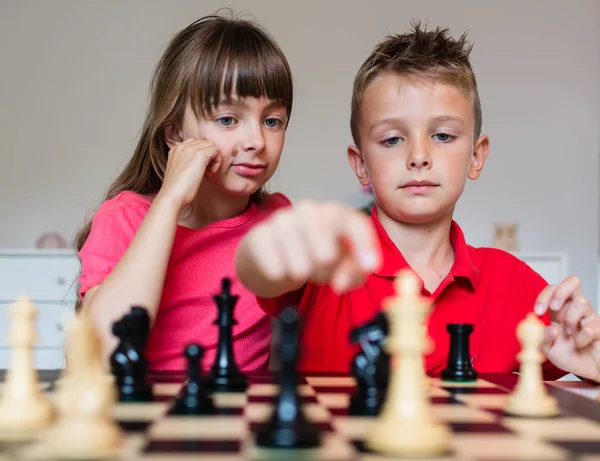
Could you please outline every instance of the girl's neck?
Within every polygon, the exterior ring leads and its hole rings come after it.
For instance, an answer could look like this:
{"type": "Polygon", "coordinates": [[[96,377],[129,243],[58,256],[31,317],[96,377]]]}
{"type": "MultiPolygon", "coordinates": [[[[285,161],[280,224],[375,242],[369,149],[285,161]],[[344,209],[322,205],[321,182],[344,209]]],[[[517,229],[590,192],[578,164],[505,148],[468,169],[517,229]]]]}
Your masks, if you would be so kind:
{"type": "Polygon", "coordinates": [[[387,216],[377,207],[378,218],[389,237],[402,254],[408,264],[422,279],[427,290],[433,293],[450,271],[454,261],[454,250],[450,241],[450,230],[452,222],[451,214],[433,222],[421,224],[410,224],[398,222],[387,216]]]}
{"type": "Polygon", "coordinates": [[[188,208],[180,217],[179,224],[193,229],[200,229],[216,222],[233,218],[242,214],[247,210],[250,204],[250,196],[234,196],[217,191],[207,180],[200,187],[194,200],[188,208]]]}

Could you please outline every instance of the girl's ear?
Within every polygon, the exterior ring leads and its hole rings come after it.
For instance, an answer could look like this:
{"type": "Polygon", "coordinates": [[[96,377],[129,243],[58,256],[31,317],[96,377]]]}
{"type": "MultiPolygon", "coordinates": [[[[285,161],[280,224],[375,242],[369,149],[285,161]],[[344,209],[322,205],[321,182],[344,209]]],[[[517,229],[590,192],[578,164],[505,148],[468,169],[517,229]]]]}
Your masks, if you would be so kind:
{"type": "Polygon", "coordinates": [[[183,140],[177,127],[171,126],[167,126],[164,131],[165,139],[166,144],[168,145],[169,149],[173,149],[176,145],[182,142],[183,140]]]}

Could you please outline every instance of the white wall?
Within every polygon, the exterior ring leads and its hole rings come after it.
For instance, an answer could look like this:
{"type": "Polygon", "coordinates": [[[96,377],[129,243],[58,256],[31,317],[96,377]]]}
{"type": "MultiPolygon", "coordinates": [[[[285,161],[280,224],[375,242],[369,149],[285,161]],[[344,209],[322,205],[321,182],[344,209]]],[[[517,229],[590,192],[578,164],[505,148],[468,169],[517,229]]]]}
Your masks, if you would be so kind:
{"type": "Polygon", "coordinates": [[[353,75],[376,43],[387,33],[404,32],[412,18],[448,26],[456,36],[467,29],[476,43],[473,59],[484,107],[484,131],[491,136],[492,153],[482,178],[467,187],[456,216],[474,246],[491,243],[493,221],[519,221],[521,246],[525,250],[568,250],[572,272],[582,278],[587,296],[596,300],[599,209],[598,191],[600,106],[600,8],[595,0],[577,1],[480,2],[476,1],[305,1],[301,2],[182,0],[175,2],[157,0],[99,1],[54,0],[50,2],[0,0],[0,243],[0,247],[31,247],[42,230],[57,229],[70,239],[88,210],[96,206],[106,187],[131,152],[143,118],[150,72],[169,37],[194,19],[227,5],[254,15],[272,32],[290,59],[296,82],[296,100],[284,158],[271,188],[282,190],[295,200],[304,197],[341,199],[357,205],[365,202],[344,156],[349,139],[349,105],[353,75]]]}

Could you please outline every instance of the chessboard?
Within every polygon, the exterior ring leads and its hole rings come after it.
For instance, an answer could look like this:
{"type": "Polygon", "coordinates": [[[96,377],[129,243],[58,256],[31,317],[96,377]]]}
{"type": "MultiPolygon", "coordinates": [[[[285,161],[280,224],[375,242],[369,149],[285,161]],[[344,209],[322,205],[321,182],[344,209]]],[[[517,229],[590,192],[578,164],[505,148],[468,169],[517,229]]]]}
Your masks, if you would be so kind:
{"type": "MultiPolygon", "coordinates": [[[[304,413],[321,431],[322,439],[319,448],[303,450],[279,450],[259,449],[255,444],[255,432],[270,415],[279,389],[276,376],[269,373],[256,373],[248,375],[249,385],[245,392],[213,393],[216,414],[204,416],[177,416],[170,413],[174,399],[181,389],[187,374],[179,372],[148,374],[153,392],[153,400],[149,402],[119,402],[113,409],[113,417],[125,434],[122,448],[116,460],[136,460],[287,460],[370,461],[396,459],[369,452],[365,447],[364,437],[376,417],[348,415],[348,403],[356,385],[351,375],[315,374],[298,376],[298,388],[304,413]]],[[[503,410],[509,393],[517,383],[517,374],[481,375],[475,383],[448,383],[435,376],[428,377],[428,393],[434,416],[449,425],[451,432],[450,452],[434,460],[499,461],[530,460],[534,461],[573,460],[587,461],[600,460],[600,407],[598,387],[582,382],[557,382],[545,383],[548,392],[557,399],[561,413],[553,418],[535,419],[504,416],[503,410]]],[[[37,441],[42,438],[42,433],[33,433],[15,440],[5,434],[0,434],[0,460],[51,460],[37,441]]],[[[54,381],[59,378],[59,372],[41,370],[38,375],[46,394],[52,402],[54,381]]]]}

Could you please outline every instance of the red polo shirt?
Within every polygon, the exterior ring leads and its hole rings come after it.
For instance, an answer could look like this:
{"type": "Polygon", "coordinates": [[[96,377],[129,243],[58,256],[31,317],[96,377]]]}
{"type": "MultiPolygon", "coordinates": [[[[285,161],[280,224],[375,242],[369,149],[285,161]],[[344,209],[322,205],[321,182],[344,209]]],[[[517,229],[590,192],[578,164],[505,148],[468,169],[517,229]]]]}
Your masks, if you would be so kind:
{"type": "MultiPolygon", "coordinates": [[[[525,263],[507,252],[491,248],[475,248],[468,245],[458,224],[453,221],[450,232],[450,240],[455,252],[455,260],[449,273],[433,293],[423,289],[423,294],[432,298],[434,305],[428,319],[428,334],[434,346],[425,359],[426,371],[436,373],[446,368],[450,343],[446,325],[450,323],[468,323],[474,326],[470,339],[470,350],[474,368],[481,373],[504,373],[518,370],[517,353],[521,350],[516,334],[517,325],[534,307],[535,299],[548,283],[525,263]]],[[[303,318],[303,326],[300,336],[300,354],[298,366],[301,371],[324,371],[349,372],[352,359],[360,349],[348,340],[352,329],[369,320],[381,309],[383,299],[394,294],[393,282],[396,273],[409,266],[378,220],[377,214],[373,211],[372,218],[381,245],[382,261],[380,269],[370,275],[361,287],[341,295],[336,294],[327,286],[308,283],[300,292],[273,299],[259,299],[260,306],[271,315],[277,315],[286,303],[294,302],[303,318]]],[[[544,379],[555,379],[565,374],[548,361],[544,363],[544,379]]],[[[550,324],[548,314],[541,317],[543,323],[550,324]]]]}

